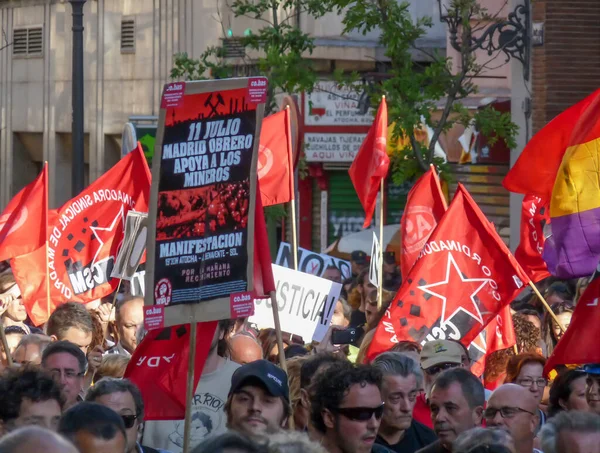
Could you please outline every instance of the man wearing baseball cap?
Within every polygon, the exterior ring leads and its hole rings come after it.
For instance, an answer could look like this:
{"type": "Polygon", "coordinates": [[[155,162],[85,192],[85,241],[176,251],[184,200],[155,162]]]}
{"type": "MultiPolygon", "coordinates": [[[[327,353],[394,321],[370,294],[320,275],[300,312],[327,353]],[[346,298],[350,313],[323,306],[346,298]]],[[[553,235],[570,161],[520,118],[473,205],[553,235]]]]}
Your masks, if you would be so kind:
{"type": "Polygon", "coordinates": [[[267,360],[259,360],[244,365],[237,369],[232,376],[231,387],[225,407],[228,429],[250,436],[276,432],[285,426],[289,415],[289,392],[287,376],[285,372],[267,360]]]}
{"type": "Polygon", "coordinates": [[[420,354],[420,364],[424,374],[425,393],[418,396],[413,412],[413,419],[433,429],[430,410],[427,399],[437,376],[447,369],[454,368],[462,366],[462,357],[464,353],[463,348],[456,342],[445,340],[437,340],[425,343],[420,354]]]}
{"type": "Polygon", "coordinates": [[[590,408],[590,412],[593,412],[600,415],[600,364],[588,364],[584,366],[584,370],[588,375],[586,381],[586,399],[590,408]]]}

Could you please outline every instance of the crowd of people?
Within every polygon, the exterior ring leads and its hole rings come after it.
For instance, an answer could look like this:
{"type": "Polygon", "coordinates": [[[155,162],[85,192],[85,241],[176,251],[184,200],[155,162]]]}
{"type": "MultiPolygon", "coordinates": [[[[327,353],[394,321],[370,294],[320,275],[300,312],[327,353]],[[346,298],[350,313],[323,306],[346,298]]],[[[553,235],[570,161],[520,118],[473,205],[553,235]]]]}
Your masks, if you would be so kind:
{"type": "MultiPolygon", "coordinates": [[[[487,358],[484,376],[473,375],[468,349],[455,340],[437,340],[419,344],[405,340],[369,361],[366,353],[374,331],[402,281],[392,254],[385,255],[383,307],[377,308],[377,291],[369,280],[365,253],[352,253],[352,278],[344,279],[340,270],[330,266],[323,277],[343,284],[342,294],[335,307],[329,331],[320,343],[308,343],[293,334],[284,334],[285,371],[274,329],[258,329],[245,319],[219,321],[192,402],[189,441],[193,452],[336,453],[427,453],[431,452],[510,453],[600,453],[600,364],[584,364],[562,367],[548,378],[543,371],[546,360],[560,339],[563,332],[532,296],[525,293],[511,304],[517,341],[517,347],[498,351],[487,358]],[[332,344],[332,331],[353,328],[355,333],[349,344],[332,344]]],[[[56,308],[43,328],[31,326],[9,268],[0,277],[0,309],[8,350],[2,347],[0,386],[0,453],[126,453],[183,452],[186,432],[184,420],[145,420],[145,401],[137,385],[124,377],[129,361],[146,333],[143,328],[143,299],[122,292],[113,307],[112,296],[87,305],[70,302],[56,308]]],[[[568,327],[573,309],[590,279],[573,282],[548,279],[539,285],[562,325],[568,327]]]]}

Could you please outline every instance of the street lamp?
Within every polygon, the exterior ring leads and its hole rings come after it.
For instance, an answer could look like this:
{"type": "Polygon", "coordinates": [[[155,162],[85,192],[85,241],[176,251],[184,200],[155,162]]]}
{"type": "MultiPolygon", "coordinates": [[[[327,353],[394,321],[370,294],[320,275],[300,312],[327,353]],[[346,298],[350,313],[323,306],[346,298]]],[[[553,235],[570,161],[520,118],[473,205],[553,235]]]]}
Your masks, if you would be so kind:
{"type": "MultiPolygon", "coordinates": [[[[496,20],[477,37],[471,35],[469,46],[470,52],[480,49],[484,50],[491,56],[494,52],[501,51],[506,54],[506,63],[512,57],[522,62],[524,79],[529,81],[530,65],[530,52],[531,32],[529,0],[525,0],[525,4],[518,4],[505,20],[496,20]]],[[[449,9],[444,4],[444,0],[437,0],[440,14],[440,20],[448,25],[450,37],[450,43],[455,50],[460,51],[462,44],[458,36],[462,22],[459,12],[454,8],[449,9]]]]}
{"type": "Polygon", "coordinates": [[[73,197],[77,195],[84,189],[84,78],[83,25],[83,7],[87,0],[69,0],[72,6],[72,14],[73,24],[72,28],[73,36],[72,63],[72,189],[73,197]]]}

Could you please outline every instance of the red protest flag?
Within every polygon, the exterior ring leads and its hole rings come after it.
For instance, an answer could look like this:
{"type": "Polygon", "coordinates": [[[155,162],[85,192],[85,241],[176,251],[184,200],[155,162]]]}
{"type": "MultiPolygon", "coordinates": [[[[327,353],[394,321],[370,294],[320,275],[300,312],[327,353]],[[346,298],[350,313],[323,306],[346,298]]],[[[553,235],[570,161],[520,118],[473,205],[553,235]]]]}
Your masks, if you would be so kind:
{"type": "Polygon", "coordinates": [[[420,342],[448,338],[458,340],[468,346],[485,327],[506,305],[510,303],[529,279],[509,250],[464,187],[459,184],[456,194],[446,213],[426,243],[419,258],[405,280],[378,327],[368,353],[369,359],[389,349],[398,341],[405,340],[420,342]]]}
{"type": "Polygon", "coordinates": [[[44,245],[47,239],[46,232],[48,205],[48,168],[46,163],[37,178],[20,191],[9,203],[0,216],[0,262],[16,256],[27,254],[44,245]]]}
{"type": "Polygon", "coordinates": [[[435,169],[432,165],[429,170],[419,178],[408,194],[406,205],[401,221],[401,238],[402,242],[401,257],[401,275],[407,275],[417,259],[422,249],[447,209],[447,204],[435,169]]]}
{"type": "Polygon", "coordinates": [[[288,108],[269,116],[263,120],[260,137],[257,173],[262,187],[260,192],[263,206],[269,206],[288,202],[294,199],[293,170],[290,121],[288,108]]]}
{"type": "MultiPolygon", "coordinates": [[[[151,330],[137,347],[127,367],[124,377],[129,379],[137,385],[141,391],[145,406],[144,415],[145,420],[176,420],[185,418],[185,406],[190,338],[190,325],[180,325],[161,329],[151,330]]],[[[197,333],[194,384],[195,390],[200,379],[203,367],[210,349],[218,321],[198,323],[197,333]]]]}
{"type": "Polygon", "coordinates": [[[600,349],[597,344],[598,334],[598,327],[600,323],[600,275],[597,269],[592,280],[580,298],[573,313],[570,324],[566,331],[554,349],[552,355],[548,358],[543,372],[547,375],[558,365],[571,364],[585,364],[600,363],[600,349]]]}
{"type": "Polygon", "coordinates": [[[143,212],[148,210],[150,187],[150,173],[142,149],[139,147],[130,153],[76,197],[63,205],[58,211],[48,229],[48,250],[46,258],[45,246],[29,254],[13,258],[11,265],[23,297],[24,304],[32,321],[38,326],[48,319],[46,275],[50,277],[50,311],[67,300],[83,303],[106,296],[116,289],[119,280],[109,278],[123,238],[125,219],[128,211],[132,209],[143,212]]]}
{"type": "Polygon", "coordinates": [[[501,350],[511,348],[516,344],[516,337],[510,309],[510,305],[506,305],[497,316],[491,319],[485,328],[470,345],[469,352],[472,364],[471,368],[471,372],[478,377],[484,375],[486,360],[492,353],[501,350]]]}
{"type": "MultiPolygon", "coordinates": [[[[270,249],[261,197],[257,197],[255,205],[254,255],[254,293],[256,298],[269,297],[269,293],[275,291],[275,284],[272,270],[270,249]]],[[[258,185],[259,192],[261,188],[261,183],[259,180],[258,185]]]]}
{"type": "Polygon", "coordinates": [[[354,187],[365,213],[365,220],[362,228],[367,228],[371,223],[376,203],[377,194],[380,188],[380,184],[387,174],[390,162],[386,149],[387,141],[387,108],[385,97],[383,97],[374,122],[370,129],[355,158],[349,170],[349,174],[354,187]]]}
{"type": "Polygon", "coordinates": [[[550,224],[549,204],[540,198],[533,195],[526,195],[522,203],[520,241],[519,245],[515,251],[515,257],[519,263],[528,274],[533,282],[536,283],[550,276],[546,263],[542,257],[545,240],[544,229],[545,225],[550,224]]]}

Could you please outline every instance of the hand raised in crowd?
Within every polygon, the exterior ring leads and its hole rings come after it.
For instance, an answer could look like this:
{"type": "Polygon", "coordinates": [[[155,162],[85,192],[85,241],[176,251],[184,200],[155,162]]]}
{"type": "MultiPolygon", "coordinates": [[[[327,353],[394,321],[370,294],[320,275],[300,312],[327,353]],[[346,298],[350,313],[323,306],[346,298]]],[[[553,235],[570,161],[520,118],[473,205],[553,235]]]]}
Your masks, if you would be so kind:
{"type": "Polygon", "coordinates": [[[97,372],[102,362],[102,357],[105,350],[99,345],[93,348],[93,350],[88,353],[88,362],[89,370],[93,373],[97,372]]]}
{"type": "Polygon", "coordinates": [[[100,320],[103,324],[115,321],[115,310],[114,306],[110,303],[103,303],[95,310],[99,316],[100,320]]]}
{"type": "Polygon", "coordinates": [[[339,352],[343,345],[334,345],[332,342],[332,332],[338,330],[346,330],[341,326],[330,325],[328,329],[321,342],[316,344],[315,344],[314,348],[316,353],[328,352],[339,352]]]}

